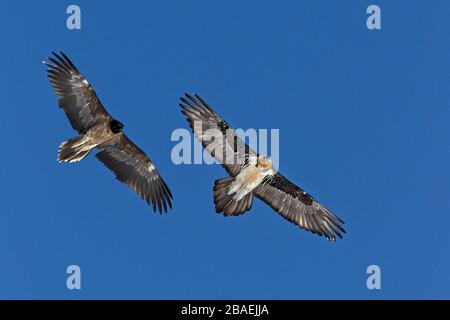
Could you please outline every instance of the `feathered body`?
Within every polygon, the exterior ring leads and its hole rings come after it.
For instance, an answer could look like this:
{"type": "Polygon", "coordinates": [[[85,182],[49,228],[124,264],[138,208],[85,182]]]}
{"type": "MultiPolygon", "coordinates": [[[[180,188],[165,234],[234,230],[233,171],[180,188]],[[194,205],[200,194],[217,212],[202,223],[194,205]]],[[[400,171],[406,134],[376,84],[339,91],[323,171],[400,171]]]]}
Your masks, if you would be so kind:
{"type": "Polygon", "coordinates": [[[59,147],[58,156],[58,162],[74,162],[82,160],[85,157],[95,148],[111,139],[116,134],[122,132],[123,125],[116,120],[110,119],[111,120],[94,125],[85,133],[79,136],[63,142],[59,147]]]}

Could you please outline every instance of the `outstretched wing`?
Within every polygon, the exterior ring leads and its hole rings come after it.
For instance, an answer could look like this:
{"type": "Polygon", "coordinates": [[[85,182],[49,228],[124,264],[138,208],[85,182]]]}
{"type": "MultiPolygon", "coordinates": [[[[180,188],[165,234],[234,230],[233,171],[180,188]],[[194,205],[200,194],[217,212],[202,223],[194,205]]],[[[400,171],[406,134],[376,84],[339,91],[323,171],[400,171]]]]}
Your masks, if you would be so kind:
{"type": "Polygon", "coordinates": [[[257,156],[257,154],[235,134],[234,130],[213,110],[211,106],[204,101],[201,97],[196,94],[193,96],[186,94],[181,99],[180,107],[182,108],[181,112],[185,115],[192,130],[203,146],[215,159],[219,163],[223,166],[232,177],[237,176],[241,170],[241,166],[247,163],[249,156],[257,156]]]}
{"type": "Polygon", "coordinates": [[[109,116],[101,103],[94,90],[68,57],[62,52],[59,54],[52,52],[53,56],[49,56],[44,63],[48,66],[47,75],[50,79],[51,84],[55,92],[59,97],[58,105],[65,111],[67,117],[73,128],[81,134],[84,134],[89,128],[93,124],[98,120],[109,116]]]}
{"type": "Polygon", "coordinates": [[[310,195],[300,188],[292,183],[279,173],[277,173],[255,189],[255,195],[265,202],[286,219],[304,229],[320,236],[324,236],[329,240],[336,240],[336,236],[340,238],[345,231],[342,226],[345,222],[328,210],[315,200],[310,195]]]}
{"type": "Polygon", "coordinates": [[[172,207],[171,199],[172,195],[166,184],[161,177],[153,164],[146,154],[122,133],[120,133],[110,140],[98,146],[101,150],[95,155],[101,162],[114,173],[119,181],[127,185],[149,204],[152,204],[155,212],[157,207],[159,212],[167,212],[167,206],[172,207]]]}

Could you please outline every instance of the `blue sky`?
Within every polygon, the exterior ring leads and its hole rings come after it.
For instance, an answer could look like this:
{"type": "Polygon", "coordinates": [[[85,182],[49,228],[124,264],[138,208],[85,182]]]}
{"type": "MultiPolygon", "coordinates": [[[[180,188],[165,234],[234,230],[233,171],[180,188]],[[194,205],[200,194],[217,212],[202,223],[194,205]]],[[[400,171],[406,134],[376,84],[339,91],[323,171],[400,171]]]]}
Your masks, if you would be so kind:
{"type": "Polygon", "coordinates": [[[309,298],[450,298],[449,252],[450,230],[450,151],[449,147],[450,81],[449,1],[398,1],[225,1],[104,2],[76,1],[82,11],[82,29],[70,31],[65,27],[67,1],[24,2],[0,2],[2,116],[0,120],[1,161],[0,172],[0,298],[216,298],[221,299],[262,298],[288,299],[309,298]],[[212,198],[212,182],[226,175],[221,166],[174,165],[169,156],[175,143],[169,140],[173,129],[188,127],[177,106],[179,96],[186,92],[199,92],[235,128],[280,128],[280,171],[348,222],[346,238],[333,245],[286,222],[258,199],[249,213],[235,219],[215,214],[212,198]],[[77,164],[57,164],[56,153],[59,143],[75,135],[57,104],[41,62],[51,50],[64,50],[94,86],[107,110],[126,125],[126,134],[149,154],[174,194],[174,210],[167,215],[155,214],[92,156],[77,164]],[[366,7],[377,3],[382,9],[382,30],[371,31],[366,28],[366,7]],[[82,269],[82,291],[66,290],[66,268],[73,263],[82,269]],[[366,286],[366,268],[373,263],[382,269],[382,290],[369,291],[366,286]]]}

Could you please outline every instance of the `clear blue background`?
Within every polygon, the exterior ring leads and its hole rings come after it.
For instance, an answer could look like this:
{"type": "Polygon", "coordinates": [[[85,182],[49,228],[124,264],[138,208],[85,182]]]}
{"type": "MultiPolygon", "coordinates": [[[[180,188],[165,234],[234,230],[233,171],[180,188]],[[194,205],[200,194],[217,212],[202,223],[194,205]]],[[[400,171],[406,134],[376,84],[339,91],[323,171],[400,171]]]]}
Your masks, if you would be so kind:
{"type": "Polygon", "coordinates": [[[113,1],[75,1],[82,9],[82,31],[69,31],[65,24],[68,1],[1,1],[0,8],[1,61],[0,176],[0,298],[426,298],[450,298],[449,248],[450,234],[450,151],[449,147],[450,87],[450,1],[298,1],[280,2],[260,1],[113,1]],[[280,128],[282,172],[347,221],[348,235],[335,245],[291,225],[258,200],[249,214],[229,219],[214,213],[212,197],[213,180],[226,176],[221,166],[191,165],[176,166],[170,160],[172,130],[188,127],[177,106],[179,95],[194,91],[204,96],[229,123],[238,128],[280,128]],[[58,164],[55,155],[60,142],[75,135],[57,103],[41,62],[51,50],[65,50],[92,84],[110,113],[126,124],[126,133],[150,155],[174,193],[174,210],[167,215],[155,214],[92,156],[77,164],[58,164]],[[382,7],[382,31],[369,31],[366,27],[366,6],[375,3],[382,7]],[[66,266],[77,263],[82,269],[82,291],[66,290],[66,266]],[[374,263],[382,267],[382,291],[371,291],[366,288],[366,267],[374,263]]]}

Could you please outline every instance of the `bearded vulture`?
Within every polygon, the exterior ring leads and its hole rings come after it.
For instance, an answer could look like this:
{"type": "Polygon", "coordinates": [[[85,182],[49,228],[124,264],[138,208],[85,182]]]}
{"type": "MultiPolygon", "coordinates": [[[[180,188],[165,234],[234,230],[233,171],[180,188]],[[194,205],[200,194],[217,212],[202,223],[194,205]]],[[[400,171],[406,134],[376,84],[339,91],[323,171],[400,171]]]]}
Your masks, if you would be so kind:
{"type": "Polygon", "coordinates": [[[331,240],[335,241],[337,237],[342,238],[344,221],[320,204],[309,194],[291,182],[275,169],[270,158],[256,153],[235,134],[233,129],[198,95],[185,94],[181,99],[180,107],[196,137],[207,151],[225,168],[230,177],[223,178],[215,181],[213,191],[215,208],[217,213],[222,213],[226,216],[235,216],[245,213],[251,209],[254,196],[262,200],[287,220],[308,231],[331,240]]]}
{"type": "Polygon", "coordinates": [[[79,135],[62,143],[59,147],[57,158],[59,162],[76,162],[82,160],[95,148],[100,150],[95,156],[109,169],[113,172],[118,180],[127,185],[149,204],[153,206],[154,212],[157,208],[160,213],[167,212],[167,207],[172,208],[172,194],[153,164],[146,154],[130,140],[126,136],[123,131],[124,125],[109,115],[98,98],[93,88],[72,62],[63,52],[59,54],[52,52],[53,56],[49,56],[43,63],[48,66],[47,75],[56,94],[59,98],[58,104],[64,111],[73,129],[77,131],[79,135]]]}

